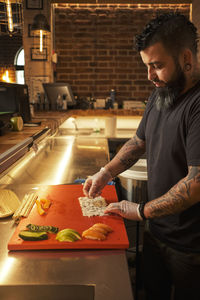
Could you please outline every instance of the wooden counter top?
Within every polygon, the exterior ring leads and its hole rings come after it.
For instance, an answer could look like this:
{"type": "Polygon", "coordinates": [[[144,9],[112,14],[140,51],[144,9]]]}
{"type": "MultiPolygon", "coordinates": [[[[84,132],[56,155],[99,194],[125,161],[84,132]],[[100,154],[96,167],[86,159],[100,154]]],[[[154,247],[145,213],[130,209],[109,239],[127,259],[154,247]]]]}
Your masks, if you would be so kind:
{"type": "Polygon", "coordinates": [[[33,125],[29,124],[31,126],[26,126],[26,123],[22,131],[7,131],[4,135],[0,136],[0,154],[1,154],[8,150],[12,147],[21,142],[27,138],[32,136],[39,132],[43,129],[47,127],[51,129],[52,133],[68,118],[68,114],[64,112],[39,112],[35,114],[35,115],[32,119],[31,123],[33,123],[33,125]],[[35,123],[37,126],[34,126],[35,123]],[[39,124],[38,126],[37,124],[38,122],[39,124]]]}
{"type": "Polygon", "coordinates": [[[43,129],[48,127],[52,130],[52,135],[58,127],[70,116],[107,116],[111,115],[122,116],[140,116],[143,114],[143,110],[132,110],[116,109],[118,110],[113,109],[109,110],[98,109],[94,110],[69,110],[61,112],[62,111],[45,111],[35,112],[34,117],[32,117],[32,124],[41,123],[37,126],[24,126],[23,130],[19,132],[14,131],[6,132],[4,135],[0,136],[0,155],[9,149],[27,138],[32,136],[39,132],[43,129]]]}

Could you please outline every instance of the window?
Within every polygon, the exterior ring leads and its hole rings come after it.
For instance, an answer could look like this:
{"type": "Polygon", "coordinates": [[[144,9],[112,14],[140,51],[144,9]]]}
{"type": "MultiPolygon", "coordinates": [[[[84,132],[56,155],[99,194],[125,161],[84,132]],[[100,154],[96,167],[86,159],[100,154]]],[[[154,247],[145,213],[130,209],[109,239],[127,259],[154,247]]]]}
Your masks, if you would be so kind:
{"type": "Polygon", "coordinates": [[[15,68],[16,72],[15,70],[16,76],[16,83],[20,84],[24,84],[25,83],[24,72],[24,66],[25,62],[24,53],[24,49],[22,48],[20,48],[17,52],[15,56],[14,62],[15,68]]]}

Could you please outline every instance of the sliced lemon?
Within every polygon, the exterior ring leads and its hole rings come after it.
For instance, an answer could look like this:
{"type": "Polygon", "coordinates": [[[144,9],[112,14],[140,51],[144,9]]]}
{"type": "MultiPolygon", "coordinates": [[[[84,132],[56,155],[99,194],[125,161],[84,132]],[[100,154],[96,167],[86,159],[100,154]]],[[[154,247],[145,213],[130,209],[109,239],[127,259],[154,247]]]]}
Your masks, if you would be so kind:
{"type": "Polygon", "coordinates": [[[13,131],[21,131],[23,128],[23,121],[22,117],[18,116],[19,117],[12,117],[10,120],[12,124],[13,128],[13,131]]]}

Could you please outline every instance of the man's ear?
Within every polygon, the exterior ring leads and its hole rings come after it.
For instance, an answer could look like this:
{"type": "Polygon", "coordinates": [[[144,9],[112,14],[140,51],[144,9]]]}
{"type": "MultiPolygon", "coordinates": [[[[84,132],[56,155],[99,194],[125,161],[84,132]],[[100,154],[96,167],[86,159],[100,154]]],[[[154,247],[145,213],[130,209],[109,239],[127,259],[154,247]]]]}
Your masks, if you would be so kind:
{"type": "Polygon", "coordinates": [[[190,49],[184,49],[183,54],[183,64],[192,64],[192,53],[190,49]]]}
{"type": "Polygon", "coordinates": [[[185,48],[180,55],[180,65],[181,65],[184,72],[186,72],[191,71],[193,63],[193,56],[191,50],[187,48],[185,48]]]}

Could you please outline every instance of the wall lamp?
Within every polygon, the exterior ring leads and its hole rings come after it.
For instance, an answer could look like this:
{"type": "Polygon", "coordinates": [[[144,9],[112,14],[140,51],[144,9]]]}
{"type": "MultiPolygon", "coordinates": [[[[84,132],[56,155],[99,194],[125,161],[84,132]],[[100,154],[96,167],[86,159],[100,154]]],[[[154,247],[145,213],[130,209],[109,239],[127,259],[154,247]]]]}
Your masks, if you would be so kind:
{"type": "Polygon", "coordinates": [[[44,51],[43,50],[43,36],[49,32],[50,32],[50,27],[45,16],[42,14],[39,14],[35,15],[32,26],[31,27],[31,31],[32,31],[37,35],[39,35],[40,39],[40,52],[44,51]]]}

